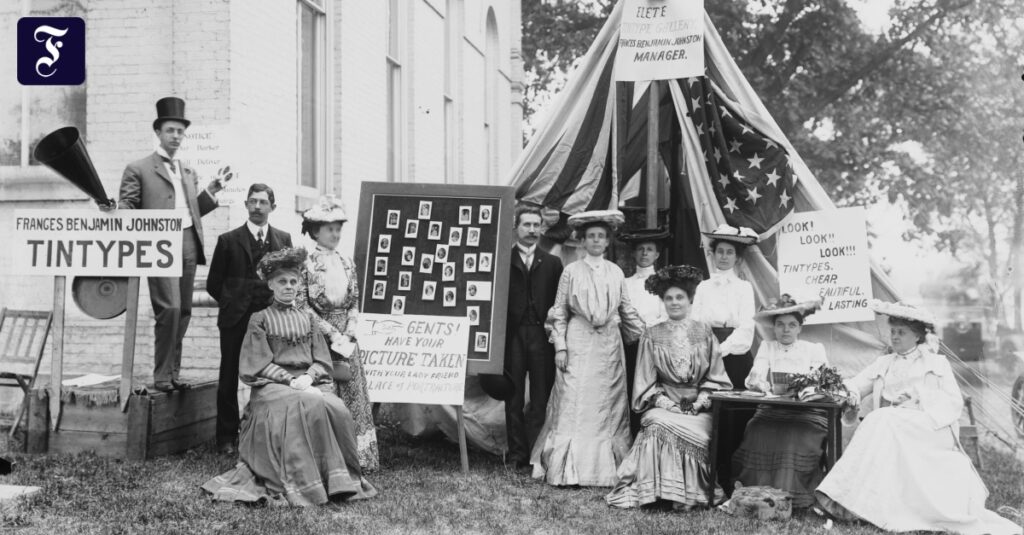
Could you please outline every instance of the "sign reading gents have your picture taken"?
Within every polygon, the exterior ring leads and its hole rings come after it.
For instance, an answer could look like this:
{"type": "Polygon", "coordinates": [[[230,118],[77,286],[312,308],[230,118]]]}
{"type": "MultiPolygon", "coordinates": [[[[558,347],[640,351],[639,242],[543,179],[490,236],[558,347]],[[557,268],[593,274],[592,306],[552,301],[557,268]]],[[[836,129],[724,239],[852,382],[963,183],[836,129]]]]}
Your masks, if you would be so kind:
{"type": "Polygon", "coordinates": [[[514,189],[502,186],[379,183],[367,182],[362,185],[356,243],[355,260],[361,281],[361,310],[357,331],[371,401],[460,405],[463,399],[465,373],[502,373],[508,284],[514,213],[514,189]]]}

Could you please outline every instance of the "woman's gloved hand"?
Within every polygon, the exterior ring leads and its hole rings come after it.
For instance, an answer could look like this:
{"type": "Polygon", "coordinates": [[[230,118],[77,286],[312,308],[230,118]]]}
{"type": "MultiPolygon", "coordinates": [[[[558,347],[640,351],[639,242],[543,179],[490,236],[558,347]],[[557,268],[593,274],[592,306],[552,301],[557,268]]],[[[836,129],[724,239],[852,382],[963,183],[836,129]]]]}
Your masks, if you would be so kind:
{"type": "Polygon", "coordinates": [[[299,376],[292,379],[289,385],[292,388],[298,390],[306,390],[312,387],[313,379],[310,375],[304,374],[299,376]]]}

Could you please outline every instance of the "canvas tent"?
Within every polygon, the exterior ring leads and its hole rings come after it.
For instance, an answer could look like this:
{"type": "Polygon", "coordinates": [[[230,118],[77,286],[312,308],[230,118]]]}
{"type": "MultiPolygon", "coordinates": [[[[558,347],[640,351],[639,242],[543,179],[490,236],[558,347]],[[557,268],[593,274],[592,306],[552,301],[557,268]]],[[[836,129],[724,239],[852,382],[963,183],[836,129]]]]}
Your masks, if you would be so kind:
{"type": "MultiPolygon", "coordinates": [[[[709,17],[705,13],[705,77],[662,82],[658,110],[658,151],[662,172],[655,177],[659,198],[649,200],[661,209],[661,219],[674,233],[673,243],[666,251],[670,262],[706,266],[699,233],[725,222],[754,227],[762,236],[762,246],[749,248],[740,273],[754,285],[758,305],[779,294],[774,255],[774,233],[780,216],[724,207],[729,164],[716,150],[714,136],[721,145],[723,130],[733,129],[762,140],[761,148],[773,153],[783,178],[774,185],[786,187],[775,206],[799,212],[834,209],[835,205],[787,139],[726,50],[709,17]],[[709,111],[712,100],[718,107],[709,111]]],[[[552,214],[551,223],[584,210],[614,208],[643,199],[646,160],[649,82],[615,82],[613,76],[623,1],[619,2],[559,96],[550,105],[550,112],[514,165],[510,181],[520,202],[539,205],[552,214]]],[[[865,366],[886,350],[883,321],[869,321],[864,323],[805,325],[801,338],[826,345],[830,361],[848,375],[865,366]]],[[[1016,441],[1007,410],[990,403],[983,379],[965,380],[972,371],[951,355],[965,393],[972,396],[979,424],[1008,443],[1016,441]]],[[[486,399],[467,398],[467,416],[486,436],[470,431],[470,441],[489,450],[501,449],[495,438],[504,434],[499,422],[482,421],[499,414],[486,399]],[[473,418],[478,405],[481,417],[473,418]]],[[[879,269],[873,267],[871,274],[873,297],[887,301],[898,301],[897,292],[879,269]]],[[[450,419],[435,412],[434,419],[450,419]]],[[[759,325],[760,337],[767,335],[759,325]]]]}

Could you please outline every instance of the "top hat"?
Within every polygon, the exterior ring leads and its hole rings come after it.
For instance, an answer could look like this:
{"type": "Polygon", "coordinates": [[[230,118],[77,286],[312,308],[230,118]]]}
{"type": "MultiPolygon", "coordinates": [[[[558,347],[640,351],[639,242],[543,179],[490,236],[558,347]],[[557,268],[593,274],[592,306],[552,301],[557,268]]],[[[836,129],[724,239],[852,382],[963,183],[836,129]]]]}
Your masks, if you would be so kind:
{"type": "Polygon", "coordinates": [[[186,128],[190,126],[190,121],[185,118],[185,101],[176,97],[166,97],[157,101],[156,105],[157,113],[157,117],[153,123],[154,130],[158,130],[163,122],[167,120],[173,120],[178,121],[184,124],[186,128]]]}

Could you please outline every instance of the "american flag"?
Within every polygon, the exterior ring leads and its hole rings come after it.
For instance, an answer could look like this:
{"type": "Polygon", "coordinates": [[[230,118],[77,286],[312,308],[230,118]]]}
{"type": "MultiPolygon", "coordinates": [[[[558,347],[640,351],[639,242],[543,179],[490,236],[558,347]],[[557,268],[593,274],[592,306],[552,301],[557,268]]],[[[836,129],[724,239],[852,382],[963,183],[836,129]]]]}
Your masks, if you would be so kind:
{"type": "Polygon", "coordinates": [[[793,210],[792,194],[794,190],[793,169],[786,151],[776,143],[763,135],[719,101],[706,78],[690,78],[679,82],[686,98],[689,114],[700,137],[705,161],[715,195],[729,225],[749,227],[760,234],[771,228],[793,210]]]}

